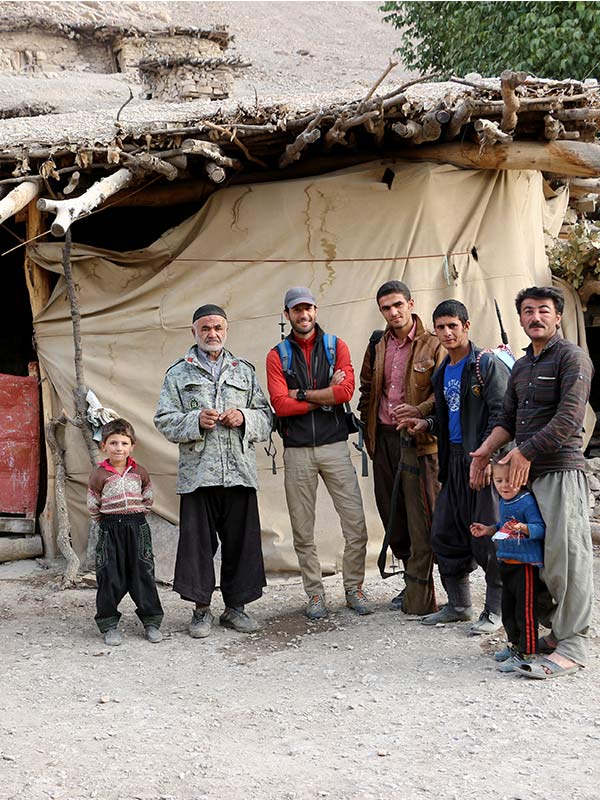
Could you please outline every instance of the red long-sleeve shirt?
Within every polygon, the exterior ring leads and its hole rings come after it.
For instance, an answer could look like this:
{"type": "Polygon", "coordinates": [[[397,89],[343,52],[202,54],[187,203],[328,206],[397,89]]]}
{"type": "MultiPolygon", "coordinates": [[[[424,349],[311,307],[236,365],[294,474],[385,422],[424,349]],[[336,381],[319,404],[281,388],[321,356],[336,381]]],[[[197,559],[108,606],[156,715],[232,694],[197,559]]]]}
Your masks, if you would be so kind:
{"type": "MultiPolygon", "coordinates": [[[[267,384],[271,403],[276,414],[281,417],[306,414],[311,410],[310,403],[290,398],[288,394],[289,390],[283,371],[279,352],[275,348],[269,351],[266,361],[267,384]]],[[[339,384],[332,387],[336,405],[349,402],[353,395],[355,386],[355,381],[349,348],[344,341],[337,338],[335,371],[340,370],[345,372],[344,380],[339,384]]],[[[316,332],[308,339],[299,339],[294,336],[295,341],[301,349],[307,364],[309,377],[310,373],[311,355],[316,336],[316,332]]],[[[307,386],[301,388],[327,388],[307,386]]]]}

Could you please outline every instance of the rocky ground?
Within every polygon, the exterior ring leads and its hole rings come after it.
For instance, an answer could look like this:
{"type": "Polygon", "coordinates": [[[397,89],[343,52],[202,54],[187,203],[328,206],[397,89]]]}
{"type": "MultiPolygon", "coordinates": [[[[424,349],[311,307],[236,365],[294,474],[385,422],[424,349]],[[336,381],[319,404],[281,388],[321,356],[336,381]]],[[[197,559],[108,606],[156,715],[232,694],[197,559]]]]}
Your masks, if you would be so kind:
{"type": "MultiPolygon", "coordinates": [[[[386,607],[398,587],[371,574],[367,583],[378,610],[372,617],[359,618],[342,606],[343,591],[339,577],[326,578],[331,614],[329,620],[309,623],[302,615],[304,599],[299,579],[273,582],[253,609],[264,626],[261,633],[246,636],[217,627],[207,640],[191,640],[186,633],[190,610],[166,585],[160,591],[166,614],[163,643],[154,646],[143,639],[129,599],[122,603],[124,644],[108,649],[94,628],[94,590],[55,591],[55,575],[30,562],[0,565],[0,650],[2,657],[0,708],[0,796],[5,800],[201,800],[225,797],[229,800],[299,800],[328,797],[343,800],[493,799],[498,800],[597,800],[600,721],[597,686],[600,667],[600,637],[592,631],[590,666],[578,675],[542,682],[496,673],[491,653],[502,646],[502,636],[470,637],[467,623],[431,629],[386,607]]],[[[475,600],[481,605],[483,580],[475,576],[475,600]]],[[[595,555],[596,582],[600,583],[600,552],[595,555]]]]}

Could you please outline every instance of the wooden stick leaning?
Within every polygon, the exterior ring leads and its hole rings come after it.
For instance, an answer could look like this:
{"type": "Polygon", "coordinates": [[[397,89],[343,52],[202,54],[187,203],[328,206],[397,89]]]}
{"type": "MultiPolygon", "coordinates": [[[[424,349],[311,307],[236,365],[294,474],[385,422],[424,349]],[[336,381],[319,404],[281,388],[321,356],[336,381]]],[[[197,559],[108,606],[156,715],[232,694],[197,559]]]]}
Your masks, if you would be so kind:
{"type": "Polygon", "coordinates": [[[96,448],[93,440],[91,428],[86,417],[87,406],[83,364],[83,354],[80,329],[81,315],[71,268],[71,233],[70,228],[67,232],[63,252],[62,265],[69,298],[73,330],[74,358],[76,385],[73,392],[75,401],[76,414],[74,418],[69,418],[63,409],[62,417],[51,419],[46,426],[47,441],[52,453],[55,466],[55,494],[57,510],[58,528],[57,544],[66,561],[61,587],[66,588],[75,584],[80,561],[72,546],[71,537],[71,528],[66,497],[66,475],[64,457],[64,452],[58,443],[56,433],[58,426],[69,423],[81,429],[92,468],[96,467],[96,448]]]}

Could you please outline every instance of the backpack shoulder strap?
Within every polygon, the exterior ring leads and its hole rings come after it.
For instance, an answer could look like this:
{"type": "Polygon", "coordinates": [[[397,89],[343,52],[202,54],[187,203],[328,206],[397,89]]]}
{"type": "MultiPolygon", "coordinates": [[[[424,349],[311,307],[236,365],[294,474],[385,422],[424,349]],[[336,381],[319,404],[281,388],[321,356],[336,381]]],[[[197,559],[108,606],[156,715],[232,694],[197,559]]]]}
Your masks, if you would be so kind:
{"type": "Polygon", "coordinates": [[[292,358],[292,354],[291,345],[287,338],[279,342],[276,346],[281,361],[283,373],[286,374],[289,370],[292,358]]]}
{"type": "Polygon", "coordinates": [[[327,361],[329,365],[329,380],[332,377],[335,370],[337,342],[337,338],[335,335],[324,333],[323,336],[323,344],[327,361]]]}
{"type": "Polygon", "coordinates": [[[375,329],[372,333],[369,339],[369,343],[370,363],[372,370],[375,360],[375,349],[377,344],[383,336],[385,331],[382,329],[375,329]]]}
{"type": "Polygon", "coordinates": [[[484,377],[482,371],[482,366],[481,364],[483,356],[487,354],[493,356],[493,350],[487,348],[483,348],[477,356],[475,364],[475,370],[478,382],[482,388],[484,385],[484,377]]]}

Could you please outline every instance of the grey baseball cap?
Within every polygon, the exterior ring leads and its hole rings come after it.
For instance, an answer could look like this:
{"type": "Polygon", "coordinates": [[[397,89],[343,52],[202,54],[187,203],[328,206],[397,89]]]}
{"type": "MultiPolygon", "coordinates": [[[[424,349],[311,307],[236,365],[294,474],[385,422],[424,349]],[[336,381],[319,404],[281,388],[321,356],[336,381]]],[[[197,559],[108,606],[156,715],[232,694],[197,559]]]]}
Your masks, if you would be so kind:
{"type": "Polygon", "coordinates": [[[308,287],[292,287],[286,292],[284,302],[284,308],[292,308],[303,303],[310,304],[316,306],[316,301],[310,289],[308,287]]]}

